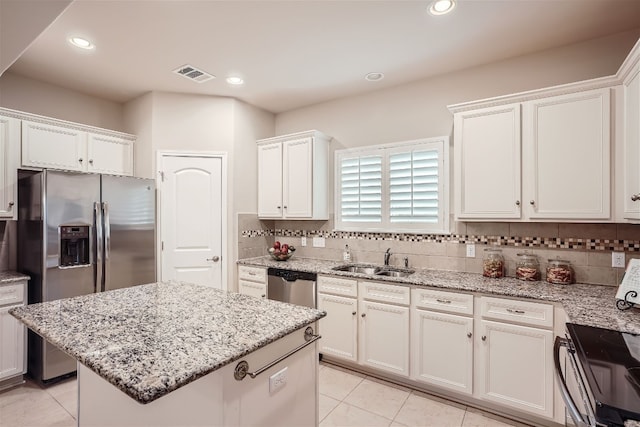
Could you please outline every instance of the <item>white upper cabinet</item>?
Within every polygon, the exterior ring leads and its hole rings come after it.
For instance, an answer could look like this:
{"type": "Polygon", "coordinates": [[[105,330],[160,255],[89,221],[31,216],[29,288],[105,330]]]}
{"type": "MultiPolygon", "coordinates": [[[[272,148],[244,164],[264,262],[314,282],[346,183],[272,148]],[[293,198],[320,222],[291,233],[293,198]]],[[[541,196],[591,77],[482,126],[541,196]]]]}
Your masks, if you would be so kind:
{"type": "Polygon", "coordinates": [[[609,220],[611,215],[610,157],[611,150],[610,137],[610,89],[605,88],[525,102],[523,113],[524,122],[523,139],[526,150],[523,154],[523,170],[526,199],[526,217],[530,219],[595,220],[609,220]]]}
{"type": "Polygon", "coordinates": [[[624,72],[623,87],[624,107],[624,134],[623,151],[624,165],[623,192],[621,196],[623,200],[623,215],[625,219],[640,220],[640,94],[640,40],[621,68],[624,72]]]}
{"type": "Polygon", "coordinates": [[[19,162],[20,138],[20,121],[16,119],[0,115],[0,218],[5,219],[16,219],[17,203],[17,170],[19,162]]]}
{"type": "Polygon", "coordinates": [[[318,131],[311,131],[267,139],[258,141],[258,214],[259,218],[284,219],[328,219],[328,147],[330,138],[318,131]]]}
{"type": "Polygon", "coordinates": [[[520,104],[510,104],[504,106],[480,109],[456,114],[454,118],[454,144],[456,215],[460,219],[476,219],[480,218],[495,219],[518,219],[521,215],[520,190],[521,165],[520,104]]]}
{"type": "Polygon", "coordinates": [[[116,134],[112,135],[100,134],[72,126],[67,127],[61,124],[22,120],[22,165],[31,167],[59,169],[72,171],[104,173],[133,176],[133,140],[116,134]]]}
{"type": "Polygon", "coordinates": [[[50,168],[74,171],[86,171],[86,132],[62,127],[34,122],[22,121],[22,165],[43,168],[50,168]]]}
{"type": "Polygon", "coordinates": [[[524,102],[461,111],[454,114],[454,126],[456,218],[461,220],[588,221],[611,221],[611,194],[610,163],[611,153],[610,130],[610,88],[605,88],[552,96],[540,97],[524,102]]]}

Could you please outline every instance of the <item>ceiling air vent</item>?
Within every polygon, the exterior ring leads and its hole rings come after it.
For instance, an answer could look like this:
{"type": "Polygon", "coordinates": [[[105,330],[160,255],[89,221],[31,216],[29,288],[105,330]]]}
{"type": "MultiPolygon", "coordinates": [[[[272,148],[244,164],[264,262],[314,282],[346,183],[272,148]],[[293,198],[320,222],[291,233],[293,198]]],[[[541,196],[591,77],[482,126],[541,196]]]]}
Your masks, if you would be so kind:
{"type": "Polygon", "coordinates": [[[184,65],[173,71],[177,74],[196,82],[201,83],[210,80],[216,77],[204,71],[190,65],[184,65]]]}

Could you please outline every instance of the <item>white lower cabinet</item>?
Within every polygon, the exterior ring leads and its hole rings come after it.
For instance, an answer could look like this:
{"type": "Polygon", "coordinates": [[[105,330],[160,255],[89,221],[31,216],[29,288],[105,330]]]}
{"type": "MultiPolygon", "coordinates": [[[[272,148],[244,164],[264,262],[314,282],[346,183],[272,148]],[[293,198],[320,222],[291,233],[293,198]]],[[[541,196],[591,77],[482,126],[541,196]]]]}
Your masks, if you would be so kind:
{"type": "Polygon", "coordinates": [[[363,365],[399,375],[409,377],[409,314],[410,288],[403,286],[391,285],[374,282],[359,282],[359,310],[360,314],[359,337],[359,362],[363,365]]]}
{"type": "Polygon", "coordinates": [[[357,280],[327,276],[318,276],[317,289],[318,294],[317,303],[318,309],[326,312],[327,316],[319,321],[319,332],[322,338],[319,342],[319,350],[321,354],[354,362],[358,361],[358,302],[357,297],[358,293],[357,280]]]}
{"type": "MultiPolygon", "coordinates": [[[[491,401],[507,407],[546,418],[553,418],[554,385],[553,368],[553,341],[554,335],[552,329],[544,329],[534,323],[540,322],[530,320],[529,313],[533,313],[533,318],[545,317],[540,313],[547,313],[551,305],[493,298],[481,298],[481,304],[486,307],[489,301],[494,307],[502,306],[506,315],[512,315],[516,324],[520,317],[522,325],[491,320],[491,310],[482,309],[483,317],[478,323],[476,336],[481,338],[476,341],[478,350],[475,365],[477,383],[476,396],[481,399],[491,401]]],[[[548,317],[549,328],[553,327],[553,319],[548,317]]],[[[505,314],[497,314],[498,319],[505,314]]]]}
{"type": "Polygon", "coordinates": [[[7,379],[24,374],[26,371],[26,365],[25,361],[26,355],[25,340],[26,330],[24,325],[7,312],[11,309],[25,304],[26,299],[25,294],[26,286],[26,282],[12,282],[0,285],[0,382],[7,379]]]}
{"type": "Polygon", "coordinates": [[[238,293],[260,298],[266,298],[267,294],[267,269],[260,267],[242,265],[238,267],[238,293]]]}
{"type": "Polygon", "coordinates": [[[358,358],[357,345],[357,330],[358,326],[357,317],[357,299],[348,297],[319,293],[318,296],[318,309],[326,312],[327,316],[319,321],[319,331],[323,338],[319,341],[320,353],[356,362],[358,358]]]}
{"type": "Polygon", "coordinates": [[[412,289],[411,332],[411,379],[466,394],[471,394],[473,390],[473,331],[474,321],[472,317],[473,311],[473,295],[452,293],[425,289],[412,289]]]}

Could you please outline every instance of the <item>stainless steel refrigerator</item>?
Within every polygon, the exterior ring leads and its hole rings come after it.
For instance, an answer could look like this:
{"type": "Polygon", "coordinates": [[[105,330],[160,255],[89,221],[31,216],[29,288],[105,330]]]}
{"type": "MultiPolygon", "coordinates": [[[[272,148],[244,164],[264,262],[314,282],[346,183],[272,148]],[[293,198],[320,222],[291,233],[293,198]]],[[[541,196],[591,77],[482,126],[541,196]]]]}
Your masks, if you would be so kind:
{"type": "MultiPolygon", "coordinates": [[[[153,180],[128,177],[46,170],[39,172],[20,170],[18,174],[18,270],[31,276],[29,284],[29,303],[43,302],[154,282],[156,278],[155,225],[155,184],[153,180]]],[[[76,371],[76,365],[74,360],[29,330],[28,347],[28,372],[34,379],[45,382],[76,371]]]]}

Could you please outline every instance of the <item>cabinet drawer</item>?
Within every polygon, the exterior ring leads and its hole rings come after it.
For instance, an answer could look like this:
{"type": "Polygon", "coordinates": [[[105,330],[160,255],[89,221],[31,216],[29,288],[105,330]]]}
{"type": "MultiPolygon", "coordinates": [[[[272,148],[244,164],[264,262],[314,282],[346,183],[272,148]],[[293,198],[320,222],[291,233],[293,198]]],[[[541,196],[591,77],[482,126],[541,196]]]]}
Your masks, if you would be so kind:
{"type": "Polygon", "coordinates": [[[445,312],[469,315],[473,315],[473,295],[449,292],[430,289],[421,289],[417,288],[412,290],[412,303],[414,307],[441,311],[445,312]]]}
{"type": "Polygon", "coordinates": [[[317,288],[319,292],[338,295],[357,297],[358,291],[357,280],[328,276],[318,276],[317,288]]]}
{"type": "Polygon", "coordinates": [[[553,328],[553,305],[540,303],[488,297],[481,297],[481,314],[484,319],[491,319],[534,326],[549,328],[553,328]]]}
{"type": "Polygon", "coordinates": [[[267,290],[267,285],[263,283],[251,282],[252,281],[239,280],[239,293],[252,296],[258,298],[266,298],[267,290]]]}
{"type": "Polygon", "coordinates": [[[23,302],[24,296],[24,283],[13,283],[5,285],[0,285],[0,306],[11,304],[18,304],[23,302]]]}
{"type": "Polygon", "coordinates": [[[266,274],[267,270],[265,268],[241,265],[238,269],[238,278],[244,280],[256,282],[261,283],[266,283],[266,274]]]}
{"type": "Polygon", "coordinates": [[[406,286],[401,286],[385,284],[373,282],[359,282],[359,292],[361,297],[367,300],[385,302],[403,305],[410,305],[410,288],[406,286]]]}

